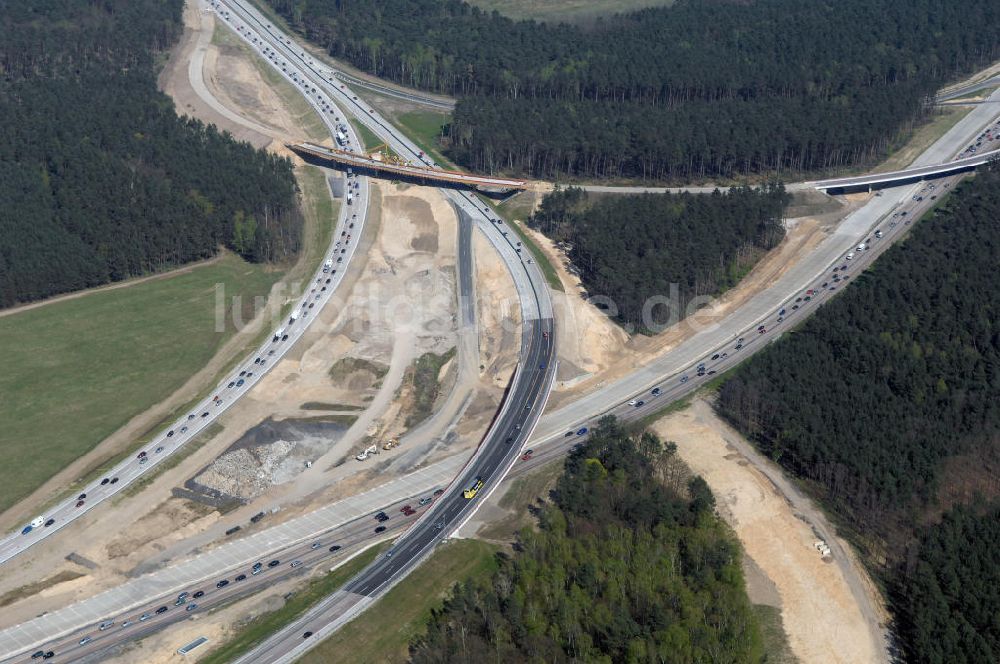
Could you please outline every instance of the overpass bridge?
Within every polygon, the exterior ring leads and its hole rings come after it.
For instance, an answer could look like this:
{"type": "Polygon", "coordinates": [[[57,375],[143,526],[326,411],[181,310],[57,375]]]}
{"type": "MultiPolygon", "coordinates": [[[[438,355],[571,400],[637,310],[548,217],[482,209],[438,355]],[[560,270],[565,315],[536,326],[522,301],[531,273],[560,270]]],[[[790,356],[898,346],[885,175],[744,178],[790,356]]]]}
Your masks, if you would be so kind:
{"type": "Polygon", "coordinates": [[[335,164],[340,167],[348,167],[383,177],[389,177],[433,184],[437,186],[446,185],[469,187],[485,193],[504,193],[527,188],[527,181],[521,180],[478,175],[404,163],[396,163],[375,159],[366,155],[328,147],[311,143],[304,142],[286,145],[293,151],[307,159],[318,162],[324,165],[335,164]]]}
{"type": "Polygon", "coordinates": [[[969,157],[958,159],[945,163],[882,173],[824,180],[811,183],[813,188],[828,192],[865,191],[949,175],[971,170],[983,165],[994,159],[1000,158],[1000,150],[993,150],[969,157]]]}

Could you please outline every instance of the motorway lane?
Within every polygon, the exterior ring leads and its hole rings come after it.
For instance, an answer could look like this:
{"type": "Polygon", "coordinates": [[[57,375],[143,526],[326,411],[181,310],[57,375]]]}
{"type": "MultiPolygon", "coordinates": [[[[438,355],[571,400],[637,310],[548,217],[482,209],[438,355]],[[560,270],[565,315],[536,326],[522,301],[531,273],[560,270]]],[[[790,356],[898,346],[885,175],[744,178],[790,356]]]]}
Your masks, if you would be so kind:
{"type": "MultiPolygon", "coordinates": [[[[109,470],[101,479],[92,482],[45,512],[40,518],[45,522],[53,519],[52,525],[33,528],[28,532],[15,531],[0,539],[0,565],[42,541],[128,486],[137,479],[154,468],[204,430],[240,398],[252,389],[298,340],[341,283],[367,219],[369,189],[367,177],[357,177],[356,202],[352,206],[342,205],[335,228],[331,247],[327,248],[324,259],[332,264],[328,274],[321,265],[294,308],[301,312],[297,320],[285,319],[279,322],[280,336],[272,336],[256,350],[184,417],[180,418],[163,430],[138,452],[109,470]]],[[[312,98],[311,102],[319,111],[333,103],[312,98]]],[[[333,119],[321,114],[328,127],[333,127],[333,119]]],[[[350,140],[357,141],[352,131],[350,140]]]]}
{"type": "Polygon", "coordinates": [[[236,664],[261,664],[293,661],[382,595],[427,557],[435,547],[463,524],[498,485],[516,461],[544,404],[536,404],[536,398],[547,393],[547,387],[554,378],[554,367],[547,363],[552,349],[553,328],[551,319],[524,322],[530,328],[522,333],[526,359],[518,370],[531,373],[529,379],[515,382],[490,433],[477,453],[434,505],[389,550],[360,573],[341,590],[322,601],[305,615],[238,660],[236,664]],[[464,497],[464,491],[480,478],[484,485],[471,500],[464,497]],[[307,631],[313,634],[308,640],[302,637],[307,631]]]}
{"type": "MultiPolygon", "coordinates": [[[[365,515],[316,538],[312,541],[269,553],[261,558],[262,572],[254,576],[250,565],[222,571],[212,580],[193,585],[185,591],[191,595],[202,590],[204,597],[191,598],[182,606],[175,605],[178,593],[152,597],[143,605],[119,614],[107,615],[104,620],[114,621],[114,626],[104,631],[99,629],[99,623],[93,623],[72,633],[38,646],[35,650],[52,651],[57,655],[50,662],[81,662],[98,661],[111,654],[113,649],[146,636],[182,620],[224,605],[294,576],[302,576],[318,567],[332,565],[339,566],[378,542],[397,536],[412,526],[419,516],[431,506],[419,506],[419,497],[431,497],[430,492],[385,507],[389,520],[384,523],[385,533],[375,533],[374,529],[380,525],[373,517],[374,513],[365,515]],[[408,517],[399,511],[405,505],[410,505],[417,514],[408,517]],[[224,579],[230,582],[220,590],[215,584],[224,579]],[[277,559],[281,563],[274,568],[268,567],[268,562],[277,559]],[[189,612],[185,608],[194,602],[198,608],[189,612]],[[163,605],[169,608],[162,614],[154,613],[163,605]],[[237,582],[234,578],[241,574],[247,575],[245,580],[237,582]],[[302,565],[292,568],[290,562],[300,560],[302,565]],[[328,550],[333,544],[342,547],[334,552],[328,550]],[[138,619],[144,614],[151,615],[145,622],[138,619]],[[80,641],[86,638],[92,639],[81,646],[80,641]],[[131,621],[131,625],[123,627],[124,621],[131,621]],[[313,549],[313,542],[321,545],[313,549]]],[[[4,664],[30,660],[33,649],[20,655],[2,660],[4,664]]]]}
{"type": "Polygon", "coordinates": [[[838,256],[835,262],[796,292],[773,307],[769,314],[729,337],[724,343],[708,347],[685,366],[657,378],[637,391],[619,393],[603,407],[590,407],[586,418],[558,417],[556,422],[546,422],[545,431],[530,443],[536,451],[551,455],[550,448],[561,451],[581,440],[574,432],[592,428],[602,416],[613,415],[624,421],[641,419],[694,392],[721,373],[733,368],[748,356],[759,351],[796,326],[849,283],[910,229],[911,223],[935,205],[937,196],[949,191],[964,176],[954,176],[945,179],[907,187],[905,203],[893,209],[878,226],[883,235],[878,239],[873,231],[861,239],[871,239],[867,250],[846,252],[838,256]],[[699,375],[698,366],[704,364],[704,375],[699,375]],[[846,260],[846,253],[854,253],[854,259],[846,260]],[[652,395],[652,389],[658,389],[660,394],[652,395]],[[742,337],[742,348],[735,348],[742,337]],[[764,333],[758,332],[759,326],[763,326],[764,333]]]}

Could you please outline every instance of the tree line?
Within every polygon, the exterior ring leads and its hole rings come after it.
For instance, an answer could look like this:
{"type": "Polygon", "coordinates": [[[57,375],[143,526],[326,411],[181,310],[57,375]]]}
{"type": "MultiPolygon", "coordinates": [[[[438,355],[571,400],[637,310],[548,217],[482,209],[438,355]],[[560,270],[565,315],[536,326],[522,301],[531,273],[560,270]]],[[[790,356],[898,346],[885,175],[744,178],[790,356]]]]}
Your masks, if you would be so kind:
{"type": "Polygon", "coordinates": [[[442,608],[432,613],[426,634],[411,643],[411,661],[417,664],[463,661],[542,662],[598,661],[609,662],[762,662],[761,638],[744,589],[738,542],[714,512],[714,497],[701,477],[691,478],[675,455],[675,445],[661,443],[652,433],[631,436],[611,417],[603,419],[590,438],[568,457],[550,503],[539,511],[539,530],[522,529],[513,556],[498,554],[499,569],[487,580],[458,583],[442,608]]]}
{"type": "Polygon", "coordinates": [[[781,185],[770,185],[756,189],[741,187],[705,195],[682,193],[594,196],[578,188],[558,189],[544,198],[538,210],[529,218],[528,224],[558,242],[568,242],[570,258],[589,294],[611,301],[609,314],[628,329],[651,331],[682,319],[694,300],[718,294],[736,284],[766,251],[776,246],[784,236],[783,215],[790,198],[781,185]]]}
{"type": "Polygon", "coordinates": [[[927,98],[948,79],[998,58],[1000,10],[992,0],[965,0],[943,3],[932,0],[760,0],[754,3],[682,1],[670,5],[606,17],[587,27],[515,21],[456,0],[267,0],[270,5],[306,37],[363,70],[403,84],[460,97],[448,133],[450,157],[475,170],[514,172],[542,177],[573,176],[673,179],[809,171],[872,163],[928,112],[927,98]]]}
{"type": "Polygon", "coordinates": [[[107,0],[85,3],[62,0],[26,0],[0,5],[0,114],[4,124],[0,145],[0,307],[161,270],[213,255],[224,245],[250,261],[282,261],[298,251],[301,240],[301,216],[296,202],[297,189],[289,162],[253,148],[195,120],[177,117],[171,100],[156,89],[157,62],[180,35],[182,0],[107,0]]]}
{"type": "Polygon", "coordinates": [[[872,268],[853,277],[851,285],[792,332],[739,367],[720,389],[717,408],[764,452],[809,485],[837,515],[874,568],[884,576],[907,657],[914,662],[995,662],[1000,656],[1000,596],[995,576],[1000,563],[997,545],[997,508],[982,505],[1000,496],[1000,295],[996,288],[996,248],[1000,243],[1000,164],[993,164],[959,186],[943,205],[917,224],[907,239],[887,250],[872,268]]]}

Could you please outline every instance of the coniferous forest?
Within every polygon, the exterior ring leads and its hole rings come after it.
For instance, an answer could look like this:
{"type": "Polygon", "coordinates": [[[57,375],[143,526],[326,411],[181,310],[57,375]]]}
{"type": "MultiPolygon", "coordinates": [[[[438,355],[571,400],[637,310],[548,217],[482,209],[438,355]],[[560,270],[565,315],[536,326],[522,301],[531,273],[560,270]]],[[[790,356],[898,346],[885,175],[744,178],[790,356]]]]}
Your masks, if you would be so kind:
{"type": "Polygon", "coordinates": [[[579,188],[557,190],[545,198],[527,223],[556,241],[570,243],[569,256],[589,294],[610,300],[615,319],[631,330],[654,330],[686,317],[693,299],[715,295],[736,284],[766,251],[776,246],[784,236],[783,213],[790,197],[781,185],[753,189],[742,187],[710,194],[670,193],[592,197],[579,188]]]}
{"type": "Polygon", "coordinates": [[[550,503],[539,512],[539,530],[523,529],[513,556],[499,555],[499,568],[488,580],[458,584],[442,609],[432,615],[426,635],[411,645],[411,661],[417,664],[451,662],[687,662],[748,663],[764,661],[759,631],[744,590],[738,542],[714,512],[714,497],[701,477],[690,478],[670,443],[664,445],[652,434],[630,437],[613,418],[604,418],[587,442],[569,456],[550,503]]]}
{"type": "Polygon", "coordinates": [[[808,171],[874,163],[896,139],[929,111],[926,101],[945,81],[1000,57],[1000,5],[994,0],[758,0],[754,2],[679,0],[671,5],[603,18],[590,28],[512,20],[453,0],[267,0],[295,28],[336,56],[366,71],[403,84],[459,97],[450,129],[449,156],[475,171],[508,171],[540,177],[571,176],[674,179],[808,171]]]}
{"type": "Polygon", "coordinates": [[[1000,496],[1000,292],[995,286],[1000,235],[1000,165],[995,164],[964,183],[937,210],[919,222],[905,241],[889,249],[868,272],[856,276],[853,284],[795,330],[743,364],[721,388],[718,405],[721,413],[752,438],[757,446],[793,474],[808,481],[851,530],[868,559],[888,580],[904,646],[911,661],[948,663],[1000,661],[1000,600],[995,572],[1000,569],[996,509],[979,505],[1000,496]],[[941,522],[939,513],[957,505],[941,522]]]}
{"type": "Polygon", "coordinates": [[[156,89],[158,63],[180,35],[182,0],[102,0],[93,3],[70,0],[20,0],[0,3],[0,115],[5,129],[0,134],[0,307],[140,275],[212,256],[224,245],[250,261],[282,260],[298,251],[301,238],[301,220],[296,201],[296,186],[289,162],[257,150],[197,121],[177,117],[171,100],[156,89]]]}

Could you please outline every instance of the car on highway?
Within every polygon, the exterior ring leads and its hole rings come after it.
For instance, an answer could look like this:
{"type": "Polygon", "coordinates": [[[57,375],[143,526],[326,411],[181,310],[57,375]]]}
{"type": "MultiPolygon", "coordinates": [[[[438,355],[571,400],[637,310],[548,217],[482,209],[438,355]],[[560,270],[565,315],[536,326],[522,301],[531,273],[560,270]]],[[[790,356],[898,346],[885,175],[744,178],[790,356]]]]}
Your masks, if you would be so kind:
{"type": "Polygon", "coordinates": [[[205,595],[204,591],[199,590],[194,593],[193,592],[192,598],[196,599],[201,597],[205,595]]]}
{"type": "Polygon", "coordinates": [[[533,454],[533,449],[527,449],[522,455],[521,460],[526,461],[532,458],[533,454]]]}
{"type": "Polygon", "coordinates": [[[168,611],[168,607],[166,606],[161,606],[154,612],[157,614],[162,614],[168,611]]]}
{"type": "Polygon", "coordinates": [[[194,603],[192,603],[187,606],[185,610],[188,612],[190,612],[198,608],[198,604],[194,603]]]}
{"type": "Polygon", "coordinates": [[[54,518],[50,518],[44,523],[44,527],[48,527],[54,524],[55,523],[55,519],[54,518]]]}
{"type": "Polygon", "coordinates": [[[334,544],[329,547],[328,551],[331,552],[335,552],[341,549],[341,545],[334,544]]]}
{"type": "Polygon", "coordinates": [[[582,436],[587,434],[589,430],[587,427],[582,427],[576,431],[576,436],[582,436]]]}
{"type": "Polygon", "coordinates": [[[165,449],[163,446],[158,446],[155,450],[154,449],[155,453],[160,453],[165,449]]]}
{"type": "Polygon", "coordinates": [[[311,631],[307,631],[303,633],[303,638],[309,638],[314,633],[311,631]]]}
{"type": "Polygon", "coordinates": [[[657,387],[656,387],[651,390],[651,394],[654,396],[659,396],[661,393],[661,388],[657,387]]]}
{"type": "Polygon", "coordinates": [[[79,641],[79,645],[85,645],[91,641],[93,637],[86,636],[88,637],[85,637],[79,641]]]}
{"type": "Polygon", "coordinates": [[[139,619],[140,622],[144,622],[148,620],[152,617],[152,614],[151,614],[147,612],[142,614],[139,619]]]}
{"type": "Polygon", "coordinates": [[[236,576],[234,580],[236,582],[240,582],[246,580],[247,577],[246,574],[241,574],[237,576],[236,576]]]}
{"type": "Polygon", "coordinates": [[[229,585],[229,581],[225,579],[224,579],[217,582],[216,587],[221,589],[229,585]]]}
{"type": "Polygon", "coordinates": [[[384,532],[386,529],[386,527],[380,525],[373,530],[376,534],[384,532]]]}
{"type": "Polygon", "coordinates": [[[85,503],[85,501],[81,500],[80,500],[76,502],[76,506],[77,508],[82,507],[85,503]]]}
{"type": "Polygon", "coordinates": [[[484,485],[481,477],[477,476],[463,492],[463,496],[468,500],[475,498],[475,497],[484,485]]]}
{"type": "Polygon", "coordinates": [[[632,400],[628,401],[628,405],[633,406],[635,406],[637,402],[637,400],[635,399],[630,399],[632,400]]]}
{"type": "Polygon", "coordinates": [[[125,620],[121,625],[122,628],[125,628],[133,624],[131,620],[125,620]]]}
{"type": "Polygon", "coordinates": [[[98,625],[99,631],[104,631],[108,629],[114,625],[114,621],[105,621],[101,623],[98,625]]]}
{"type": "Polygon", "coordinates": [[[412,508],[410,504],[405,504],[399,511],[404,513],[408,511],[412,510],[412,508]]]}
{"type": "Polygon", "coordinates": [[[276,559],[274,559],[268,563],[268,567],[271,568],[278,566],[280,564],[280,560],[276,559]]]}
{"type": "Polygon", "coordinates": [[[444,490],[442,489],[438,489],[434,491],[433,496],[436,497],[437,497],[443,494],[444,492],[444,490]]]}
{"type": "Polygon", "coordinates": [[[418,504],[422,506],[431,503],[433,499],[430,497],[422,497],[418,502],[418,504]]]}
{"type": "Polygon", "coordinates": [[[302,565],[302,561],[300,560],[294,560],[290,563],[290,567],[295,568],[302,565]]]}

